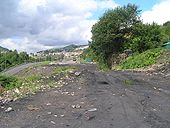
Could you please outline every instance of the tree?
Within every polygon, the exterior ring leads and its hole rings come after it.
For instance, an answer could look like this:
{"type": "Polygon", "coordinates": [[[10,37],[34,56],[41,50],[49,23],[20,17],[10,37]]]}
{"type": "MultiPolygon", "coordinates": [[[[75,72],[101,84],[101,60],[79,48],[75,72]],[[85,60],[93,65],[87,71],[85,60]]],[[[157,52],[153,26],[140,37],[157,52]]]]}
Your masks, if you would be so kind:
{"type": "Polygon", "coordinates": [[[30,59],[34,60],[30,57],[29,56],[26,52],[24,52],[18,53],[16,50],[12,51],[11,50],[3,53],[0,53],[0,71],[5,70],[3,69],[8,68],[16,65],[21,64],[25,62],[30,60],[30,59]]]}
{"type": "Polygon", "coordinates": [[[163,42],[167,42],[170,41],[170,21],[168,21],[164,23],[162,27],[163,41],[163,42]]]}
{"type": "Polygon", "coordinates": [[[149,49],[155,48],[161,45],[160,44],[160,43],[162,39],[161,29],[160,26],[154,23],[150,24],[143,24],[142,22],[137,24],[132,27],[131,35],[128,42],[125,45],[125,49],[130,49],[134,52],[140,52],[140,53],[149,49]]]}
{"type": "Polygon", "coordinates": [[[131,30],[133,26],[139,22],[140,22],[140,19],[138,15],[140,11],[136,5],[128,4],[127,6],[119,7],[113,10],[108,10],[99,20],[92,28],[92,42],[90,43],[90,47],[97,58],[97,60],[99,63],[99,65],[102,65],[106,67],[110,68],[111,66],[110,60],[113,53],[118,53],[124,50],[124,48],[123,48],[125,41],[126,43],[128,39],[131,34],[131,30]]]}

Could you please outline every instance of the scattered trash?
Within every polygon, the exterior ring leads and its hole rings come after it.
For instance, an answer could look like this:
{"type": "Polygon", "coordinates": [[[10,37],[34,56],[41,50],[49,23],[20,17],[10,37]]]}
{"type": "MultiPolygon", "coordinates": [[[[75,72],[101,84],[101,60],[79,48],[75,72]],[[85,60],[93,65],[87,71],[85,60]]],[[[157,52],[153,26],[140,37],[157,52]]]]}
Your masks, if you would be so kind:
{"type": "Polygon", "coordinates": [[[54,115],[54,117],[58,117],[58,115],[54,115]]]}
{"type": "Polygon", "coordinates": [[[57,124],[53,121],[49,121],[53,124],[57,124]]]}
{"type": "Polygon", "coordinates": [[[158,111],[155,109],[153,109],[153,111],[158,111]]]}
{"type": "Polygon", "coordinates": [[[51,115],[53,113],[51,112],[47,112],[48,115],[51,115]]]}
{"type": "Polygon", "coordinates": [[[18,94],[20,93],[20,92],[18,88],[17,88],[13,91],[18,94]]]}
{"type": "Polygon", "coordinates": [[[5,111],[5,112],[9,112],[13,111],[13,108],[12,107],[8,107],[5,111]]]}
{"type": "Polygon", "coordinates": [[[53,105],[50,103],[45,104],[48,106],[49,106],[53,105]]]}
{"type": "Polygon", "coordinates": [[[72,91],[71,96],[74,96],[76,94],[73,92],[72,91]]]}
{"type": "Polygon", "coordinates": [[[66,115],[60,115],[60,117],[64,117],[66,115]]]}
{"type": "Polygon", "coordinates": [[[80,109],[82,107],[78,104],[76,105],[72,105],[72,108],[80,109]]]}
{"type": "Polygon", "coordinates": [[[80,76],[81,72],[75,72],[76,77],[77,76],[80,76]]]}
{"type": "Polygon", "coordinates": [[[97,111],[97,108],[91,108],[93,109],[89,109],[88,112],[93,112],[97,111]]]}

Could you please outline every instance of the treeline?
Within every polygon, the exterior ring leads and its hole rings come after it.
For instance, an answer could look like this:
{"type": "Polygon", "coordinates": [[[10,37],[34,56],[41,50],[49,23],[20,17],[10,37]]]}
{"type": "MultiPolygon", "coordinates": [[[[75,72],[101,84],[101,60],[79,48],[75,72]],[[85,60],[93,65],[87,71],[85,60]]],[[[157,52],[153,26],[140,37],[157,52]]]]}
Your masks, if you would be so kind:
{"type": "Polygon", "coordinates": [[[4,71],[3,70],[11,67],[17,65],[28,62],[30,62],[34,61],[34,59],[30,57],[29,56],[26,52],[23,52],[19,53],[15,50],[13,51],[9,51],[1,52],[0,55],[0,71],[4,71]]]}
{"type": "Polygon", "coordinates": [[[158,47],[164,42],[168,41],[170,36],[170,22],[165,23],[163,26],[161,26],[155,23],[149,24],[144,24],[140,18],[140,11],[137,6],[132,4],[128,4],[128,5],[122,7],[118,7],[112,10],[109,10],[103,14],[103,15],[99,20],[92,28],[92,40],[93,41],[89,42],[90,47],[85,52],[83,57],[89,57],[96,61],[100,66],[102,68],[111,68],[112,66],[112,61],[113,57],[123,52],[128,49],[132,51],[134,54],[134,52],[141,53],[149,49],[157,48],[158,47]]]}

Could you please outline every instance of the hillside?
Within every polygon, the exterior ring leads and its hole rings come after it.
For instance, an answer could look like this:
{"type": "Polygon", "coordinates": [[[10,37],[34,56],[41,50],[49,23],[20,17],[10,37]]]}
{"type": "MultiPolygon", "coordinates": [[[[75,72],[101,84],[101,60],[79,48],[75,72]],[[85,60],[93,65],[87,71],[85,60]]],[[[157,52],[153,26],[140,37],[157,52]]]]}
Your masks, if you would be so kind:
{"type": "Polygon", "coordinates": [[[87,46],[88,45],[76,45],[72,44],[61,48],[55,48],[51,49],[38,52],[39,53],[43,53],[41,52],[48,54],[48,53],[61,52],[65,51],[68,52],[74,51],[76,48],[79,48],[87,46]]]}
{"type": "Polygon", "coordinates": [[[9,49],[5,48],[0,46],[0,52],[7,51],[9,51],[9,49]]]}
{"type": "Polygon", "coordinates": [[[117,70],[128,70],[145,71],[150,72],[158,74],[162,74],[168,76],[170,76],[170,49],[167,49],[158,48],[154,49],[151,49],[139,54],[134,54],[121,61],[118,65],[113,65],[112,69],[117,70]]]}

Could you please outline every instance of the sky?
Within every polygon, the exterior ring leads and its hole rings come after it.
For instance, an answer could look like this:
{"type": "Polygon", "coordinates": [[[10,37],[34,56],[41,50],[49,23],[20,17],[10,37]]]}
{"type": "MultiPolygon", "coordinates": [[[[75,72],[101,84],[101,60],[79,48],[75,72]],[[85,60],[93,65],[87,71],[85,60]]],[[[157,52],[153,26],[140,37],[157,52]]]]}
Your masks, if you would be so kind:
{"type": "Polygon", "coordinates": [[[91,27],[95,24],[105,11],[109,9],[113,9],[119,6],[127,5],[128,3],[137,4],[142,11],[141,14],[141,18],[144,23],[150,23],[155,22],[161,25],[162,24],[170,20],[170,14],[169,16],[170,8],[170,0],[1,0],[0,3],[0,46],[5,47],[12,50],[25,51],[29,53],[52,48],[60,47],[71,44],[87,44],[91,37],[91,27]]]}

